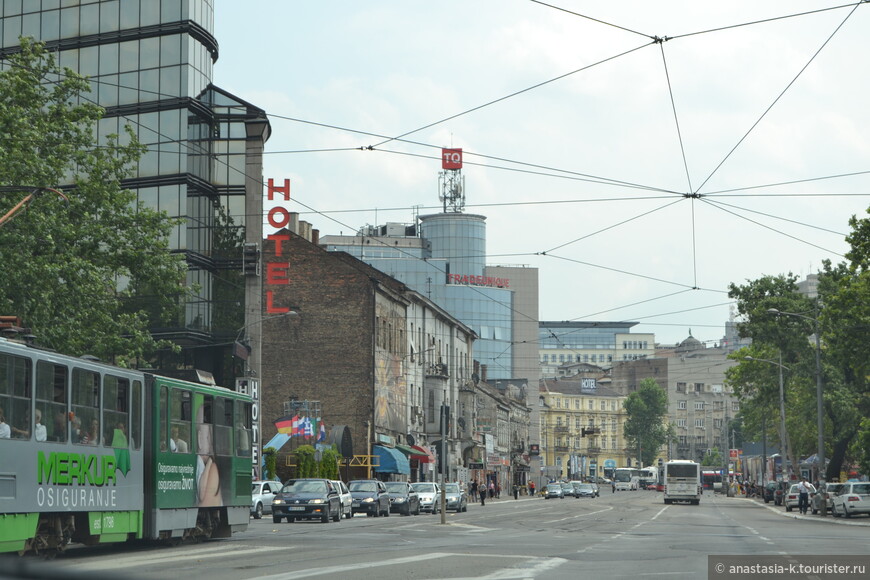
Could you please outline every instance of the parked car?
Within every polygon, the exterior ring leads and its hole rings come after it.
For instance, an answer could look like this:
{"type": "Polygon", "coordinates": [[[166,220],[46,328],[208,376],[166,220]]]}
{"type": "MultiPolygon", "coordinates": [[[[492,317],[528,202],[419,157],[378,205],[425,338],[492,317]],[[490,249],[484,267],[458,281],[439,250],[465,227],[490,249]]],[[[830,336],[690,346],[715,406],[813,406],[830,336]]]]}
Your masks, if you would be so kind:
{"type": "Polygon", "coordinates": [[[291,523],[297,519],[319,519],[323,523],[327,523],[331,519],[338,523],[341,518],[341,501],[337,490],[330,480],[315,478],[300,478],[288,480],[274,497],[272,504],[273,523],[279,523],[284,518],[291,523]]]}
{"type": "Polygon", "coordinates": [[[598,484],[599,483],[591,482],[590,481],[590,485],[593,487],[595,494],[596,497],[600,497],[600,488],[598,484]]]}
{"type": "Polygon", "coordinates": [[[465,492],[458,483],[444,483],[444,492],[446,499],[446,510],[453,510],[457,512],[467,512],[467,496],[465,492]]]}
{"type": "Polygon", "coordinates": [[[565,497],[575,497],[574,486],[569,482],[561,482],[560,484],[562,488],[564,498],[565,497]]]}
{"type": "MultiPolygon", "coordinates": [[[[786,511],[790,512],[791,511],[798,506],[799,501],[798,484],[792,484],[785,496],[785,503],[786,511]]],[[[814,507],[811,501],[811,497],[808,497],[808,502],[813,514],[817,513],[818,509],[814,507]]],[[[810,489],[810,496],[816,493],[815,487],[811,484],[807,483],[810,489]]]]}
{"type": "Polygon", "coordinates": [[[332,480],[333,485],[335,486],[339,494],[341,504],[342,514],[344,517],[348,519],[353,517],[352,506],[352,495],[344,482],[340,480],[332,480]]]}
{"type": "Polygon", "coordinates": [[[416,482],[411,484],[411,489],[416,492],[419,498],[420,506],[421,511],[428,512],[435,514],[440,513],[440,492],[438,484],[433,482],[416,482]]]}
{"type": "MultiPolygon", "coordinates": [[[[779,482],[773,481],[768,481],[762,489],[762,497],[764,502],[768,503],[771,501],[775,501],[775,495],[777,490],[781,488],[779,482]]],[[[781,501],[780,503],[775,503],[775,505],[780,505],[781,501]]]]}
{"type": "Polygon", "coordinates": [[[384,483],[378,480],[355,480],[348,483],[348,487],[352,495],[352,510],[353,514],[360,513],[364,513],[369,517],[377,517],[381,516],[388,517],[390,513],[390,498],[384,483]]]}
{"type": "Polygon", "coordinates": [[[565,497],[560,483],[554,482],[552,483],[548,483],[544,494],[545,499],[556,498],[563,498],[565,497]]]}
{"type": "Polygon", "coordinates": [[[414,491],[410,484],[406,482],[386,482],[385,485],[390,498],[390,511],[404,515],[410,516],[410,514],[419,515],[420,511],[420,498],[416,491],[414,491]]]}
{"type": "Polygon", "coordinates": [[[596,493],[595,489],[592,484],[579,482],[571,482],[574,487],[575,497],[579,498],[582,497],[589,497],[593,498],[596,497],[596,493]]]}
{"type": "Polygon", "coordinates": [[[254,481],[252,484],[252,490],[251,515],[256,519],[261,519],[263,515],[272,513],[272,502],[276,493],[279,491],[282,486],[281,482],[277,481],[254,481]]]}
{"type": "Polygon", "coordinates": [[[842,489],[845,484],[841,483],[827,483],[824,488],[820,491],[825,497],[827,511],[832,511],[833,503],[833,499],[842,489]]]}
{"type": "Polygon", "coordinates": [[[833,515],[838,516],[844,515],[847,517],[857,514],[870,514],[870,483],[866,482],[849,482],[842,484],[838,494],[833,498],[832,511],[833,515]]]}

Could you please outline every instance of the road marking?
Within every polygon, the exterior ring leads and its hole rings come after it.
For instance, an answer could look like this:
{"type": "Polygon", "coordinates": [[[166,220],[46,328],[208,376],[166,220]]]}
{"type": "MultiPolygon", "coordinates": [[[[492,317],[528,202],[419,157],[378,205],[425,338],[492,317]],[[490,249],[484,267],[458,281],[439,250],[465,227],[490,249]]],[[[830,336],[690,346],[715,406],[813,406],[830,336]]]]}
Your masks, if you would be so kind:
{"type": "Polygon", "coordinates": [[[579,514],[562,518],[541,522],[546,524],[553,523],[561,522],[567,520],[594,515],[600,513],[608,511],[612,511],[614,508],[610,506],[604,509],[583,514],[579,514]]]}
{"type": "Polygon", "coordinates": [[[78,562],[69,563],[68,567],[83,570],[102,570],[106,569],[127,568],[144,565],[177,561],[188,561],[192,559],[197,559],[247,556],[263,552],[293,549],[293,546],[270,547],[258,547],[243,549],[233,549],[228,546],[216,547],[186,550],[175,555],[168,555],[165,549],[156,550],[145,555],[140,554],[127,556],[121,555],[98,561],[78,562]]]}
{"type": "Polygon", "coordinates": [[[650,521],[657,519],[657,517],[663,513],[664,513],[664,511],[668,509],[669,505],[665,505],[655,516],[652,517],[650,521]]]}

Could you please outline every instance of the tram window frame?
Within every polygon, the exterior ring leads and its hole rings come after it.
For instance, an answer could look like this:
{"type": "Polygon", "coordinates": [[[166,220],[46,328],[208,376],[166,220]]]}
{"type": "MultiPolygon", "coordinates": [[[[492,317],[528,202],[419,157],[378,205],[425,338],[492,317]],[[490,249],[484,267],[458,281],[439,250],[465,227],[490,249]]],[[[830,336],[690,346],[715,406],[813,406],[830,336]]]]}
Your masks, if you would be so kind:
{"type": "Polygon", "coordinates": [[[179,435],[187,444],[187,453],[193,453],[193,442],[190,438],[192,421],[192,394],[190,390],[175,388],[171,388],[169,395],[170,407],[169,405],[170,434],[173,427],[179,427],[179,435]]]}
{"type": "Polygon", "coordinates": [[[168,387],[162,386],[159,392],[159,410],[158,408],[159,422],[158,432],[159,439],[158,443],[160,451],[165,452],[171,451],[168,443],[169,433],[169,404],[168,387]]]}
{"type": "Polygon", "coordinates": [[[233,400],[222,397],[217,397],[213,400],[215,406],[212,415],[214,422],[214,449],[215,455],[226,456],[233,456],[233,400]]]}
{"type": "Polygon", "coordinates": [[[76,367],[72,370],[71,402],[73,417],[77,419],[84,434],[79,434],[77,438],[73,437],[73,443],[81,445],[101,445],[104,440],[101,434],[100,413],[101,391],[101,378],[98,372],[76,367]],[[93,440],[91,427],[93,420],[97,420],[96,440],[93,440]]]}
{"type": "Polygon", "coordinates": [[[215,451],[214,414],[214,396],[206,394],[202,396],[202,401],[197,410],[195,430],[196,434],[196,447],[195,452],[201,456],[213,456],[215,451]]]}
{"type": "Polygon", "coordinates": [[[237,401],[234,406],[236,439],[237,444],[236,455],[239,457],[252,457],[252,448],[251,444],[252,438],[252,403],[237,401]]]}
{"type": "Polygon", "coordinates": [[[130,378],[111,374],[106,374],[103,378],[103,413],[104,443],[109,444],[113,447],[130,447],[129,411],[131,391],[130,378]],[[123,426],[123,437],[116,432],[119,424],[123,426]]]}
{"type": "Polygon", "coordinates": [[[69,430],[69,414],[67,394],[70,374],[68,366],[46,360],[38,360],[36,365],[34,426],[33,431],[38,438],[35,427],[36,411],[41,414],[42,426],[45,430],[46,436],[46,441],[53,442],[67,443],[69,430]],[[57,430],[64,431],[59,434],[57,430]]]}
{"type": "Polygon", "coordinates": [[[133,449],[140,450],[142,443],[142,391],[143,385],[141,380],[132,380],[132,393],[131,397],[132,404],[131,408],[130,423],[131,442],[133,449]]]}
{"type": "Polygon", "coordinates": [[[32,359],[2,353],[0,357],[0,404],[3,408],[6,422],[10,425],[11,439],[19,440],[28,439],[32,429],[31,422],[33,363],[32,359]]]}

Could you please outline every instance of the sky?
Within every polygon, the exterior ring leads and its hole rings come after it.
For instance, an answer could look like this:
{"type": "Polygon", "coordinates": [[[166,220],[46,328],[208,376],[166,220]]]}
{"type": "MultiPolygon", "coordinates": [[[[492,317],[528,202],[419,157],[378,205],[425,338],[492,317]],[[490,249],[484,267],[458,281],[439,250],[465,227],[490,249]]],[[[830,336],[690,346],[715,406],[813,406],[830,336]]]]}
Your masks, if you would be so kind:
{"type": "Polygon", "coordinates": [[[863,63],[870,47],[870,4],[791,0],[700,2],[533,0],[353,1],[215,0],[215,32],[220,48],[213,83],[268,112],[272,130],[264,158],[264,178],[291,179],[291,209],[325,235],[352,234],[365,225],[414,222],[414,215],[441,212],[438,185],[442,147],[463,148],[466,212],[487,216],[487,264],[538,267],[541,320],[636,321],[633,332],[654,332],[658,343],[674,344],[691,335],[712,345],[722,338],[726,321],[737,315],[727,287],[768,275],[816,273],[824,260],[845,261],[849,218],[865,218],[870,198],[870,78],[863,63]]]}

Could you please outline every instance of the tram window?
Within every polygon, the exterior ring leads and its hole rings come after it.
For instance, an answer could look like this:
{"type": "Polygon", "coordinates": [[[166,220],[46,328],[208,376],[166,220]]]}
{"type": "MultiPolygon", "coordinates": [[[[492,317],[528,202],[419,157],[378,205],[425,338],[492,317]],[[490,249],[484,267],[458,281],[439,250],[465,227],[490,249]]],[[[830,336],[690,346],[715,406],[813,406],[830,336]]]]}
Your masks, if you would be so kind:
{"type": "Polygon", "coordinates": [[[100,377],[98,373],[74,367],[72,375],[72,384],[71,399],[73,418],[73,428],[71,432],[72,442],[77,444],[96,445],[101,445],[100,428],[100,377]]]}
{"type": "Polygon", "coordinates": [[[243,403],[237,402],[235,405],[235,419],[236,431],[237,455],[241,457],[251,457],[251,411],[252,407],[250,403],[243,403]]]}
{"type": "Polygon", "coordinates": [[[141,419],[142,411],[142,382],[137,380],[132,383],[132,396],[131,421],[131,442],[134,449],[138,449],[141,447],[142,435],[141,431],[142,429],[141,419]]]}
{"type": "Polygon", "coordinates": [[[54,364],[48,361],[37,361],[36,376],[36,409],[40,413],[39,421],[34,421],[34,432],[37,440],[42,440],[42,433],[44,428],[47,441],[67,442],[68,423],[67,394],[68,369],[65,365],[54,364]]]}
{"type": "Polygon", "coordinates": [[[214,443],[216,455],[230,456],[233,454],[232,436],[233,438],[232,426],[233,414],[232,410],[233,406],[233,401],[228,399],[220,398],[214,399],[215,407],[214,413],[215,421],[214,432],[215,438],[214,443]]]}
{"type": "Polygon", "coordinates": [[[168,444],[172,452],[187,453],[192,450],[191,440],[192,400],[191,392],[179,389],[172,389],[170,393],[170,423],[171,439],[168,444]]]}
{"type": "Polygon", "coordinates": [[[158,412],[159,416],[159,449],[164,452],[169,451],[170,447],[168,441],[168,388],[164,386],[160,388],[159,397],[159,408],[158,412]]]}
{"type": "Polygon", "coordinates": [[[112,375],[105,375],[103,383],[104,411],[105,441],[111,443],[111,447],[127,447],[129,443],[129,407],[130,385],[129,379],[112,375]]]}
{"type": "Polygon", "coordinates": [[[30,419],[31,397],[32,363],[29,359],[6,355],[0,355],[0,404],[5,416],[5,422],[10,426],[11,438],[28,438],[31,430],[30,419]]]}
{"type": "Polygon", "coordinates": [[[202,403],[197,410],[196,425],[196,453],[202,456],[210,456],[214,455],[214,440],[213,417],[213,400],[211,396],[204,396],[202,403]]]}

